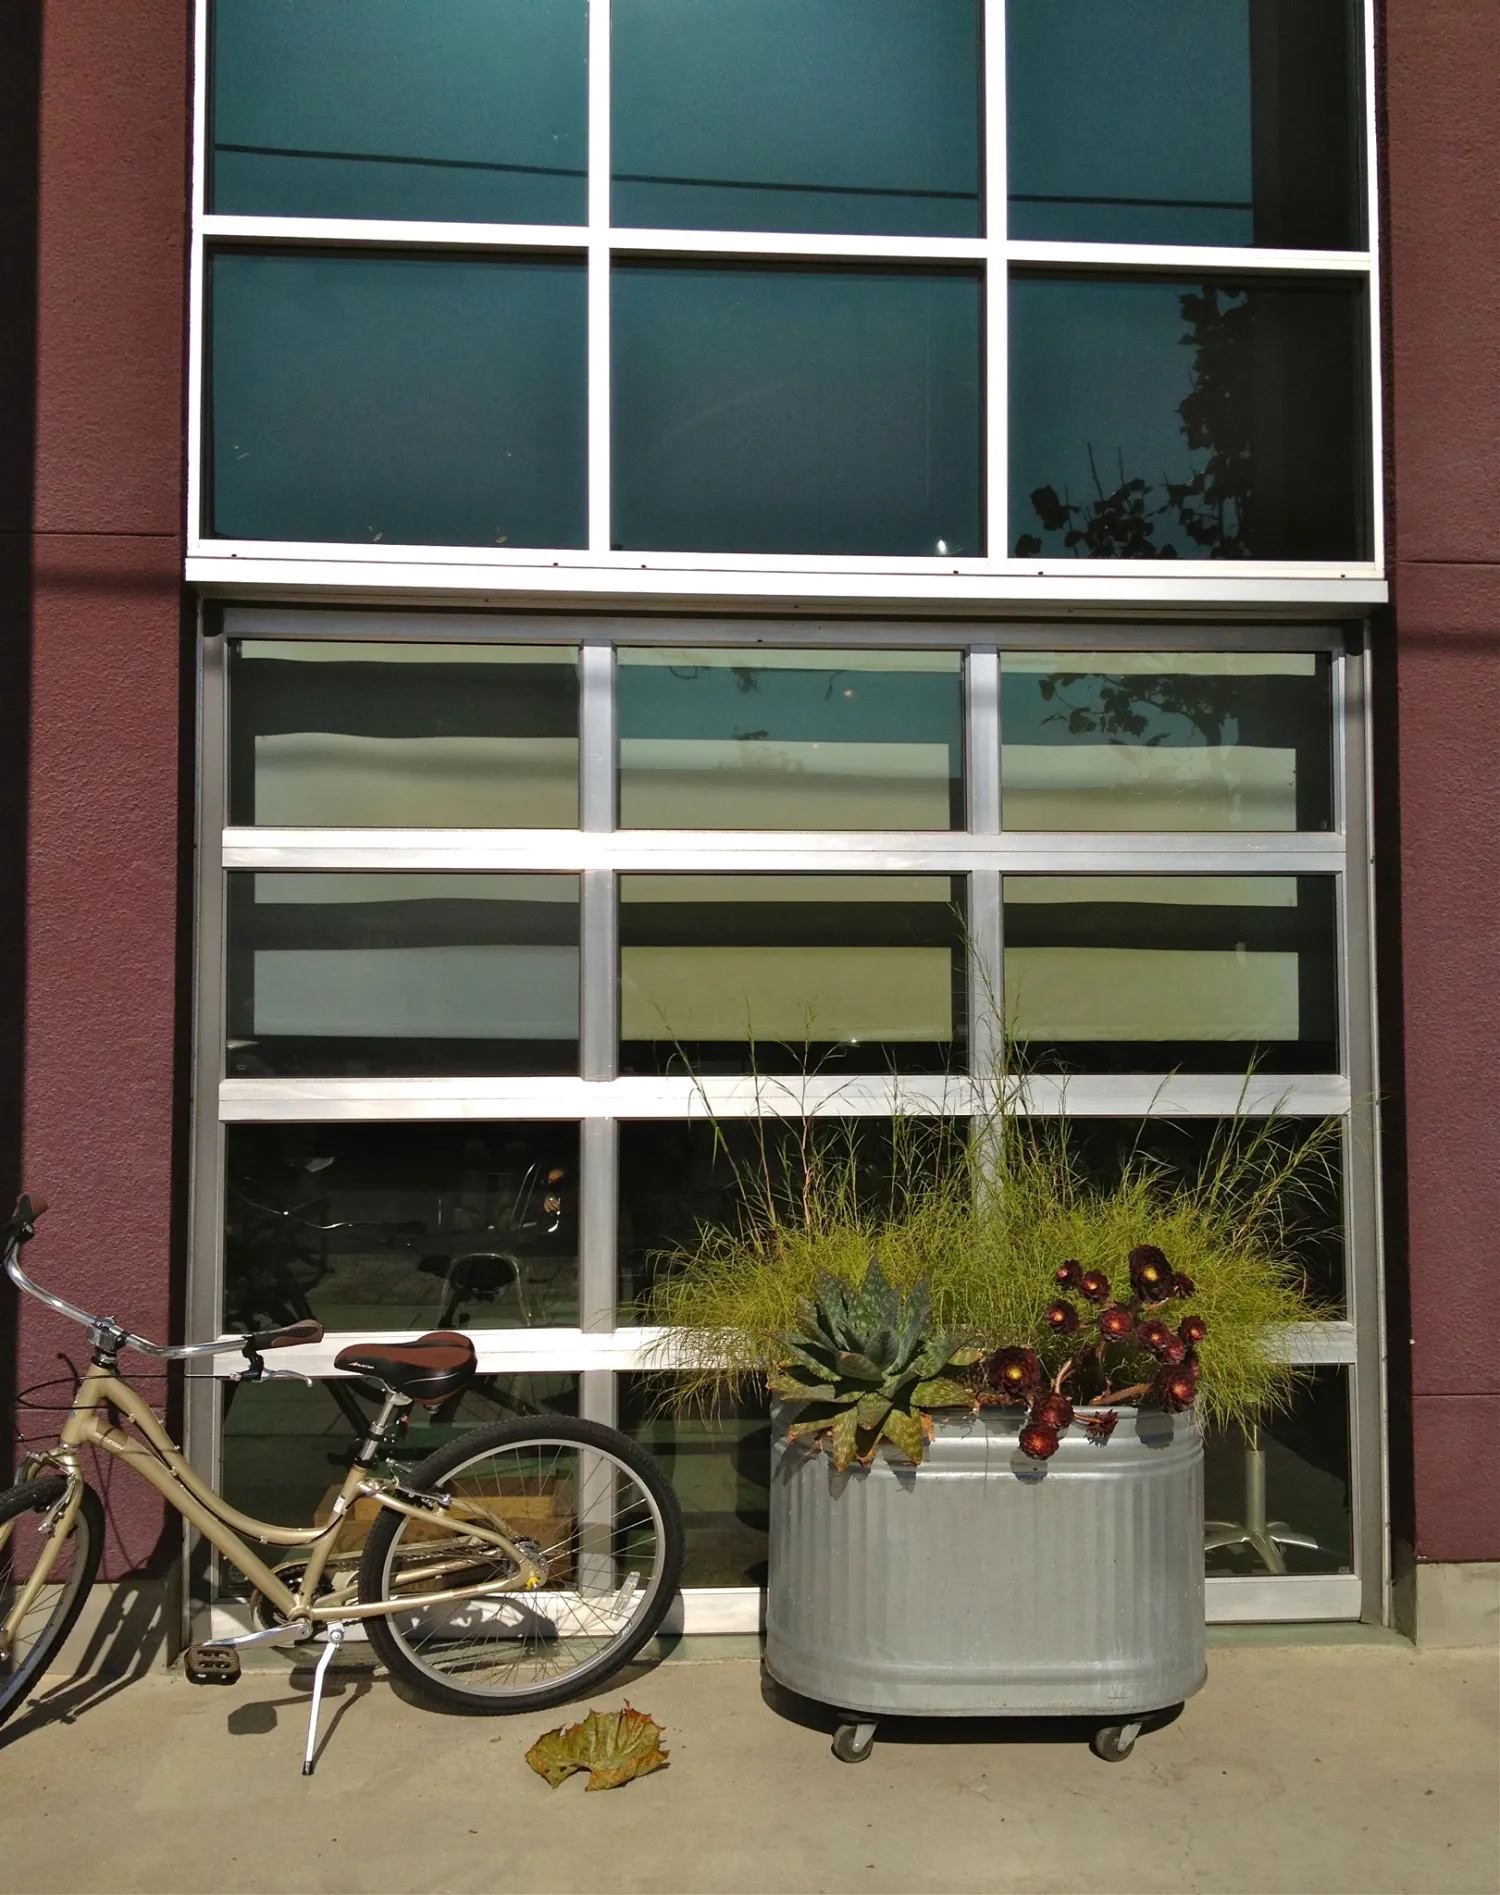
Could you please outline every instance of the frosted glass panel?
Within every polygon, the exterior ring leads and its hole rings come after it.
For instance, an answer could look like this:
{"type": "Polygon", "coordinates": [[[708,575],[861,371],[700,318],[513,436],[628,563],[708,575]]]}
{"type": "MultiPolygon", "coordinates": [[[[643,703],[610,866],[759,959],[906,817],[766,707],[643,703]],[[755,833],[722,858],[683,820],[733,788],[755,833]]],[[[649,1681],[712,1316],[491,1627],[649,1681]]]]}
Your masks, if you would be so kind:
{"type": "Polygon", "coordinates": [[[1007,1028],[1033,1066],[1084,1071],[1246,1071],[1251,1064],[1270,1071],[1337,1070],[1332,878],[1227,876],[1006,877],[1004,993],[1007,1028]]]}
{"type": "Polygon", "coordinates": [[[1002,768],[1005,827],[1024,830],[1261,831],[1326,830],[1331,824],[1330,660],[1324,655],[1288,653],[1143,653],[1013,652],[1002,653],[1002,768]]]}

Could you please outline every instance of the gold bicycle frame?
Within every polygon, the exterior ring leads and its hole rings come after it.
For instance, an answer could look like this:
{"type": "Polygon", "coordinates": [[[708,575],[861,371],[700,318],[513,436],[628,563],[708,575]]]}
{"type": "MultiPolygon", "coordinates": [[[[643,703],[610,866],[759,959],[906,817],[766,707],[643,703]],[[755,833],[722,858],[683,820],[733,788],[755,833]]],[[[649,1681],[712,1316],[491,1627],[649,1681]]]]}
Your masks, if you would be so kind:
{"type": "MultiPolygon", "coordinates": [[[[286,1620],[306,1624],[309,1635],[318,1623],[363,1619],[504,1593],[533,1590],[545,1580],[546,1572],[498,1527],[451,1510],[455,1503],[435,1496],[435,1505],[415,1505],[356,1463],[346,1477],[327,1525],[296,1528],[265,1523],[232,1507],[195,1473],[148,1405],[111,1367],[94,1363],[81,1382],[56,1448],[34,1458],[63,1472],[69,1484],[48,1541],[0,1629],[0,1650],[8,1650],[16,1630],[44,1585],[76,1517],[84,1484],[77,1451],[90,1445],[117,1458],[143,1477],[237,1568],[286,1620]],[[352,1502],[359,1497],[374,1497],[381,1506],[427,1522],[445,1522],[465,1539],[494,1545],[517,1566],[512,1578],[363,1604],[349,1604],[344,1587],[322,1605],[313,1602],[352,1502]],[[244,1543],[240,1531],[271,1545],[310,1549],[298,1592],[294,1592],[244,1543]],[[110,1408],[126,1418],[138,1432],[133,1436],[112,1423],[110,1408]]],[[[436,1546],[430,1570],[407,1574],[408,1581],[439,1575],[446,1567],[436,1546]]],[[[445,1564],[472,1564],[472,1554],[445,1564]]],[[[12,1528],[0,1527],[0,1546],[12,1528]]]]}

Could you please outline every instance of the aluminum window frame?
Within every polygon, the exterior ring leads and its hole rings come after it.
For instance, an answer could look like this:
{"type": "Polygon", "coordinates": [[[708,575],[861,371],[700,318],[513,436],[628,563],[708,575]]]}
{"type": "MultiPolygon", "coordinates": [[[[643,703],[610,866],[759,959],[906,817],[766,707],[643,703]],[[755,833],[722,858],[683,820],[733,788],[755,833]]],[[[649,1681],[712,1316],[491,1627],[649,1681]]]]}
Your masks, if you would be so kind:
{"type": "MultiPolygon", "coordinates": [[[[1388,1610],[1380,1257],[1367,749],[1367,642],[1362,631],[1332,626],[993,622],[981,626],[559,618],[331,612],[206,605],[200,645],[198,900],[189,1328],[197,1336],[219,1333],[223,1279],[222,1205],[225,1127],[234,1123],[558,1119],[580,1124],[580,1325],[575,1329],[471,1332],[484,1372],[578,1373],[581,1413],[613,1420],[618,1373],[650,1365],[660,1334],[618,1322],[615,1240],[619,1125],[627,1120],[810,1113],[885,1117],[895,1110],[960,1114],[988,1094],[983,1082],[951,1076],[812,1080],[617,1076],[615,876],[632,869],[967,873],[976,950],[974,1017],[983,1017],[983,985],[1004,970],[999,887],[1003,873],[1321,873],[1335,877],[1342,1072],[1304,1075],[1163,1074],[1030,1079],[1021,1098],[1025,1110],[1090,1118],[1338,1115],[1344,1119],[1345,1320],[1286,1333],[1288,1355],[1348,1370],[1355,1573],[1209,1580],[1210,1619],[1385,1618],[1388,1610]],[[454,871],[544,867],[583,874],[579,1076],[349,1079],[225,1078],[223,1047],[225,886],[231,869],[454,871]],[[335,641],[560,643],[580,653],[580,828],[548,831],[254,829],[227,824],[228,643],[331,636],[335,641]],[[623,644],[747,644],[771,651],[830,645],[962,650],[968,829],[909,833],[625,831],[616,827],[614,649],[623,644]],[[1303,833],[1005,832],[1000,791],[1001,652],[1035,650],[1320,650],[1332,655],[1333,830],[1303,833]]],[[[754,1630],[759,1593],[733,1588],[687,1595],[684,1622],[691,1630],[754,1630]]],[[[188,1387],[189,1446],[197,1465],[216,1470],[221,1449],[218,1389],[207,1380],[188,1387]]],[[[353,1334],[331,1333],[317,1346],[287,1351],[285,1365],[321,1379],[353,1334]]]]}
{"type": "Polygon", "coordinates": [[[187,578],[202,589],[231,595],[253,585],[316,593],[352,589],[485,595],[503,587],[573,597],[788,599],[816,588],[828,600],[905,600],[930,605],[1181,602],[1348,611],[1385,602],[1383,424],[1379,332],[1380,276],[1373,0],[1356,0],[1368,248],[1326,251],[1148,244],[1086,244],[1009,238],[1006,178],[1005,0],[980,0],[984,237],[947,238],[635,228],[610,224],[610,0],[589,0],[587,222],[574,226],[248,216],[208,211],[210,0],[195,0],[195,94],[189,306],[187,578]],[[587,260],[587,436],[589,545],[582,549],[466,548],[224,539],[204,532],[206,424],[206,286],[212,249],[228,244],[506,254],[567,252],[587,260]],[[616,256],[969,265],[980,272],[984,301],[984,499],[988,553],[981,559],[611,552],[610,271],[616,256]],[[1362,561],[1172,561],[1169,574],[1156,562],[1008,557],[1008,287],[1011,269],[1041,265],[1123,274],[1232,270],[1237,275],[1353,276],[1365,283],[1369,464],[1365,470],[1372,557],[1362,561]]]}

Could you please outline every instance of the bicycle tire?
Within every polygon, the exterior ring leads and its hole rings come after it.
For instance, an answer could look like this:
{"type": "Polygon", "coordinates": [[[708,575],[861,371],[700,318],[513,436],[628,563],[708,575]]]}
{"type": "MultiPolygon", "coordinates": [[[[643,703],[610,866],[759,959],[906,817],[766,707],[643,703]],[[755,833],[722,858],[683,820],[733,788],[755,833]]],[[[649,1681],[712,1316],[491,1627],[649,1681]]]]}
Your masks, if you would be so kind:
{"type": "MultiPolygon", "coordinates": [[[[34,1632],[20,1631],[25,1645],[17,1662],[7,1657],[0,1669],[0,1725],[25,1699],[60,1650],[82,1610],[99,1565],[103,1546],[105,1522],[102,1504],[93,1489],[85,1484],[71,1534],[72,1553],[62,1582],[47,1588],[25,1623],[44,1614],[34,1632]]],[[[0,1495],[0,1529],[11,1528],[0,1547],[0,1619],[8,1609],[18,1548],[18,1528],[30,1516],[43,1515],[67,1494],[67,1479],[58,1474],[19,1483],[0,1495]]]]}
{"type": "MultiPolygon", "coordinates": [[[[371,1617],[364,1622],[378,1659],[419,1696],[451,1708],[496,1715],[539,1709],[568,1701],[622,1669],[657,1631],[680,1585],[685,1546],[681,1507],[659,1462],[625,1435],[599,1424],[570,1418],[539,1418],[476,1428],[439,1450],[412,1471],[404,1484],[419,1491],[455,1491],[455,1477],[467,1477],[483,1495],[485,1481],[504,1482],[507,1454],[522,1468],[526,1456],[555,1448],[564,1455],[583,1449],[605,1457],[644,1494],[646,1514],[633,1529],[631,1509],[616,1510],[607,1555],[593,1550],[594,1559],[607,1558],[614,1578],[640,1545],[631,1532],[653,1529],[656,1541],[648,1580],[627,1571],[610,1606],[618,1613],[620,1596],[627,1597],[628,1618],[609,1633],[586,1624],[583,1613],[594,1612],[603,1628],[612,1623],[599,1593],[591,1604],[581,1582],[568,1591],[565,1584],[589,1552],[581,1546],[578,1527],[589,1473],[558,1502],[558,1489],[580,1477],[555,1455],[552,1473],[537,1474],[529,1507],[562,1505],[567,1535],[545,1549],[564,1574],[537,1592],[497,1595],[516,1616],[529,1615],[531,1629],[463,1635],[463,1628],[440,1627],[421,1643],[422,1627],[397,1615],[371,1617]],[[568,1657],[575,1647],[578,1660],[550,1676],[522,1682],[519,1667],[544,1651],[556,1661],[568,1657]],[[511,1677],[499,1679],[497,1651],[510,1661],[511,1677]]],[[[393,1597],[401,1557],[423,1559],[410,1517],[383,1508],[367,1539],[358,1578],[362,1605],[393,1597]]],[[[514,1492],[507,1525],[514,1538],[527,1537],[515,1515],[519,1502],[514,1492]]]]}

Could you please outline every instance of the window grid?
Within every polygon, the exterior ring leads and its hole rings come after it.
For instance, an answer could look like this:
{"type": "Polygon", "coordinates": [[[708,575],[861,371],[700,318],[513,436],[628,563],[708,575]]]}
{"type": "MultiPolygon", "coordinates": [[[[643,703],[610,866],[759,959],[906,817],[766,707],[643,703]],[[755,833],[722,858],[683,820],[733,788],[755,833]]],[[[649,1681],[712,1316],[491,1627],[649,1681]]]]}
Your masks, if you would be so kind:
{"type": "MultiPolygon", "coordinates": [[[[661,1332],[619,1323],[616,1249],[619,1127],[624,1120],[815,1114],[884,1117],[893,1111],[961,1113],[973,1104],[977,1082],[962,1078],[696,1079],[617,1077],[617,876],[624,871],[966,872],[978,1020],[1003,968],[1000,894],[1002,873],[1321,873],[1336,881],[1343,1072],[1306,1075],[1131,1074],[1028,1081],[1027,1110],[1103,1118],[1188,1118],[1280,1114],[1345,1117],[1345,1320],[1288,1332],[1281,1340],[1291,1358],[1349,1368],[1359,1579],[1335,1575],[1212,1582],[1215,1616],[1255,1618],[1353,1613],[1380,1583],[1378,1459],[1366,1409],[1378,1398],[1378,1378],[1359,1374],[1374,1322],[1373,1239],[1364,1205],[1369,1161],[1369,997],[1357,945],[1366,938],[1361,881],[1363,806],[1342,792],[1342,773],[1362,766],[1360,662],[1328,631],[1235,632],[1237,648],[1325,649],[1334,652],[1335,830],[1305,834],[1007,833],[999,784],[1001,650],[1058,647],[1056,631],[992,629],[965,649],[966,831],[887,834],[624,831],[614,826],[616,747],[613,646],[558,620],[551,633],[580,651],[580,828],[576,831],[341,831],[228,828],[223,766],[227,636],[205,639],[198,1097],[219,1103],[199,1116],[195,1171],[194,1333],[216,1332],[221,1324],[223,1127],[237,1123],[574,1120],[580,1124],[580,1312],[578,1329],[472,1330],[483,1373],[579,1372],[582,1411],[607,1421],[615,1412],[617,1375],[653,1363],[661,1332]],[[485,870],[544,867],[582,874],[580,1073],[576,1078],[224,1079],[222,1062],[223,886],[227,869],[485,870]]],[[[1073,628],[1068,641],[1085,650],[1205,646],[1203,632],[1073,628]]],[[[319,1346],[292,1352],[300,1372],[324,1377],[351,1334],[330,1332],[319,1346]]],[[[733,1591],[708,1595],[692,1621],[704,1629],[752,1611],[733,1591]]],[[[281,614],[230,610],[228,636],[273,634],[281,614]]],[[[194,1451],[211,1458],[219,1428],[204,1402],[195,1408],[194,1451]]],[[[487,621],[469,630],[531,643],[535,628],[487,621]]],[[[700,631],[677,620],[671,637],[634,626],[635,641],[678,643],[700,631]]],[[[292,612],[282,624],[311,637],[331,621],[292,612]]],[[[433,615],[420,622],[428,634],[449,638],[454,621],[433,615]]],[[[372,621],[350,618],[346,635],[369,639],[372,621]]],[[[893,628],[889,643],[921,644],[911,628],[893,628]]],[[[409,642],[415,623],[401,620],[386,635],[409,642]]],[[[827,638],[826,629],[797,627],[805,643],[827,638]]],[[[763,626],[768,656],[781,640],[763,626]]],[[[951,650],[953,633],[929,628],[951,650]]]]}
{"type": "MultiPolygon", "coordinates": [[[[587,224],[568,226],[251,216],[208,212],[208,0],[199,0],[190,320],[188,578],[239,588],[292,571],[301,586],[445,587],[461,593],[546,571],[548,590],[642,592],[652,576],[681,575],[688,583],[672,591],[778,596],[796,574],[821,575],[831,596],[979,597],[1217,598],[1277,603],[1326,601],[1346,606],[1383,603],[1383,453],[1379,379],[1378,260],[1374,249],[1322,251],[1151,244],[1104,244],[1012,239],[1007,231],[1004,0],[983,0],[983,178],[986,234],[978,239],[627,228],[610,224],[610,0],[589,0],[587,224]],[[588,547],[581,549],[410,546],[230,540],[203,531],[205,281],[212,248],[233,241],[292,249],[321,246],[510,254],[570,252],[588,262],[588,547]],[[611,551],[610,274],[613,259],[648,256],[970,264],[981,270],[984,305],[984,557],[881,557],[611,551]],[[1365,471],[1373,556],[1368,561],[1174,561],[1168,575],[1158,562],[1008,557],[1007,295],[1009,271],[1020,265],[1049,265],[1111,273],[1233,271],[1236,275],[1353,276],[1367,283],[1370,466],[1365,471]],[[691,575],[718,574],[713,586],[691,575]]],[[[1366,231],[1379,230],[1373,126],[1373,40],[1368,4],[1359,7],[1363,73],[1366,231]]]]}

